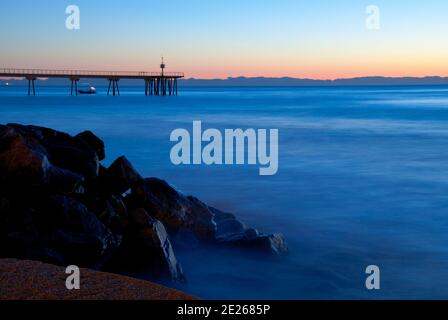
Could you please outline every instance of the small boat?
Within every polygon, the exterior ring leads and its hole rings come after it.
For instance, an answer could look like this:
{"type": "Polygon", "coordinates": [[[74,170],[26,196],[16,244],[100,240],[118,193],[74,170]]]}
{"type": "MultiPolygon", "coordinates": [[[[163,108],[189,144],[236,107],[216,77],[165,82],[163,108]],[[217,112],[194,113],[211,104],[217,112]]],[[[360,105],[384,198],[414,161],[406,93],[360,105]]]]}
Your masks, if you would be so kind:
{"type": "Polygon", "coordinates": [[[79,93],[82,94],[96,94],[96,88],[94,87],[90,87],[90,88],[82,90],[79,90],[79,93]]]}

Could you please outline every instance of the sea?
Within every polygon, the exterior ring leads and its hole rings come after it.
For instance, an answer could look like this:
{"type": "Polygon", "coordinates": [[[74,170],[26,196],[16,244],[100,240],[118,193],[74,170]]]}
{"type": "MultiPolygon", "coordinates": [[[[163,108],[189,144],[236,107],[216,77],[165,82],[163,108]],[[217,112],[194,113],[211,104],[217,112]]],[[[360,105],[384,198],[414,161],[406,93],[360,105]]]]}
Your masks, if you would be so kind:
{"type": "Polygon", "coordinates": [[[50,127],[73,134],[90,129],[105,141],[107,157],[104,166],[124,154],[145,177],[158,177],[166,180],[183,193],[193,195],[210,205],[237,215],[240,220],[264,233],[282,233],[288,242],[289,254],[283,257],[273,257],[239,249],[190,244],[176,245],[175,250],[188,281],[176,287],[204,299],[448,299],[448,86],[381,87],[244,87],[238,88],[180,87],[178,96],[144,97],[143,87],[120,87],[121,96],[106,96],[107,87],[97,87],[98,95],[71,97],[68,86],[37,86],[37,96],[27,97],[27,87],[13,83],[8,86],[0,84],[0,124],[12,122],[50,127]],[[278,174],[271,176],[260,176],[258,165],[173,165],[169,157],[174,143],[170,141],[170,133],[179,127],[192,131],[192,121],[202,121],[202,129],[278,129],[278,174]],[[373,265],[380,269],[380,290],[368,290],[366,286],[366,268],[373,265]]]}

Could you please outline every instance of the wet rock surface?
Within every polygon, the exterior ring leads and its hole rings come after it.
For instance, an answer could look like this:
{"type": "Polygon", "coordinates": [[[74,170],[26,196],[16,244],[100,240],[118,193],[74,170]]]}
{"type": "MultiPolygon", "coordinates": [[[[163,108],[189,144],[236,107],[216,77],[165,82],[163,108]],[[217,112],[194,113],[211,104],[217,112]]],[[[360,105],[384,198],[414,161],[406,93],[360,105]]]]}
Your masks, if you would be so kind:
{"type": "Polygon", "coordinates": [[[104,142],[88,130],[74,136],[48,128],[15,124],[0,125],[0,257],[29,259],[61,265],[75,264],[81,267],[100,269],[114,269],[115,265],[142,264],[155,277],[184,282],[185,277],[172,245],[172,238],[184,242],[182,246],[193,250],[202,242],[218,246],[233,246],[280,256],[287,252],[287,245],[280,234],[263,234],[252,228],[248,228],[233,215],[209,206],[193,196],[186,196],[165,181],[155,178],[143,178],[124,156],[118,158],[107,168],[100,163],[106,156],[104,142]]]}

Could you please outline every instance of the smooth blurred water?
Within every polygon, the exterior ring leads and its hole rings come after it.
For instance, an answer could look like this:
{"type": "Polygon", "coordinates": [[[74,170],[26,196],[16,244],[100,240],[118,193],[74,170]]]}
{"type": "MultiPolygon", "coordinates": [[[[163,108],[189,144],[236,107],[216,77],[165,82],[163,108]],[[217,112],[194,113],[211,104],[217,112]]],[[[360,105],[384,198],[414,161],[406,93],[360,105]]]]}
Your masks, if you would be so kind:
{"type": "Polygon", "coordinates": [[[342,299],[417,298],[448,298],[448,87],[280,88],[181,88],[179,97],[143,97],[142,88],[121,88],[122,96],[108,98],[103,87],[97,96],[69,97],[67,88],[39,87],[37,97],[26,97],[24,87],[0,86],[0,123],[15,122],[48,126],[73,134],[86,129],[92,130],[106,141],[108,164],[124,153],[145,176],[156,176],[167,180],[186,193],[195,195],[212,205],[235,213],[247,224],[265,232],[283,232],[289,242],[290,255],[283,259],[271,259],[227,249],[177,249],[177,254],[188,278],[188,284],[183,289],[204,298],[342,299]],[[204,128],[279,128],[279,173],[274,177],[259,177],[257,167],[245,166],[208,167],[204,166],[175,166],[171,164],[169,134],[176,128],[191,128],[192,120],[202,120],[204,128]],[[382,290],[369,293],[365,288],[365,268],[373,263],[381,268],[382,290]]]}

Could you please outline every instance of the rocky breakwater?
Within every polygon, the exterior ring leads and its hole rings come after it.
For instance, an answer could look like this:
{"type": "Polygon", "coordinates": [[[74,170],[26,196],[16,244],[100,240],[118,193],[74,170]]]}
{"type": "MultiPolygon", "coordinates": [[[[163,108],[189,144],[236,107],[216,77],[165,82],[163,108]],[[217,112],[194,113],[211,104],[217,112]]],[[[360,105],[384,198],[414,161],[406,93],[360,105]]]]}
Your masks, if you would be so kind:
{"type": "Polygon", "coordinates": [[[166,182],[156,178],[143,178],[125,157],[119,157],[107,168],[100,163],[106,158],[104,142],[88,130],[74,136],[48,128],[15,124],[0,125],[0,257],[34,260],[64,266],[73,264],[99,270],[109,269],[119,265],[124,267],[134,265],[144,266],[155,278],[165,278],[178,281],[186,280],[175,254],[170,238],[181,233],[187,233],[191,239],[216,245],[227,245],[256,250],[280,256],[288,251],[285,242],[280,234],[260,234],[256,229],[248,228],[233,215],[211,207],[194,197],[184,195],[166,182]]]}

